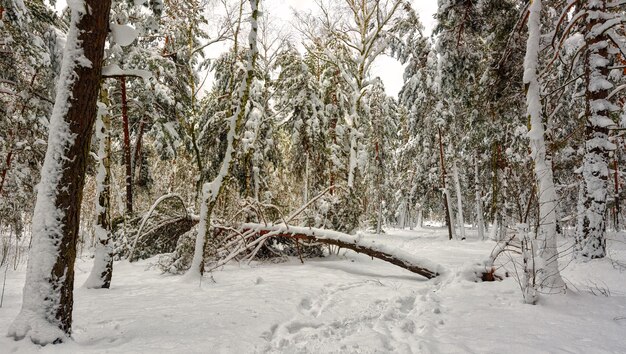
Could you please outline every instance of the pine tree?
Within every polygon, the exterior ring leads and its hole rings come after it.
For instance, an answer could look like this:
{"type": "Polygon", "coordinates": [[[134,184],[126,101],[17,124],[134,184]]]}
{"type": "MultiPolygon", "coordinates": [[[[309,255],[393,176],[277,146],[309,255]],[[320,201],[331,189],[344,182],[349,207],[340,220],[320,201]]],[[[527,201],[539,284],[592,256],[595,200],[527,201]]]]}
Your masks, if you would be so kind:
{"type": "Polygon", "coordinates": [[[42,345],[63,342],[71,334],[73,298],[74,266],[80,215],[80,209],[87,157],[93,125],[96,119],[96,106],[111,3],[107,1],[87,0],[83,5],[77,4],[71,9],[71,21],[66,43],[54,108],[51,116],[47,151],[41,175],[34,215],[32,242],[21,311],[9,329],[9,336],[19,339],[27,337],[34,343],[42,345]]]}
{"type": "Polygon", "coordinates": [[[279,55],[276,64],[280,69],[280,73],[276,83],[276,110],[281,113],[282,128],[291,136],[291,147],[289,163],[296,177],[303,187],[302,195],[303,202],[308,202],[308,196],[315,195],[323,190],[328,182],[326,178],[328,166],[327,149],[327,138],[328,132],[326,112],[322,99],[322,90],[309,65],[290,43],[279,55]]]}
{"type": "Polygon", "coordinates": [[[611,112],[616,112],[619,108],[608,99],[610,93],[614,86],[609,80],[609,66],[611,59],[610,48],[613,43],[619,44],[610,40],[610,34],[616,26],[624,27],[624,15],[611,11],[606,0],[600,0],[582,4],[581,9],[576,15],[582,15],[586,21],[584,31],[586,49],[584,59],[585,75],[585,152],[582,169],[583,181],[579,205],[576,241],[577,239],[576,254],[589,259],[602,258],[606,255],[606,227],[609,166],[609,153],[617,147],[609,141],[609,128],[615,125],[610,116],[611,112]]]}
{"type": "Polygon", "coordinates": [[[0,74],[0,120],[0,224],[10,225],[17,230],[23,230],[23,221],[31,218],[27,210],[32,209],[35,195],[35,188],[46,146],[45,141],[48,119],[54,103],[54,83],[58,75],[62,48],[59,48],[57,30],[63,30],[62,22],[40,0],[27,2],[6,0],[0,3],[0,74]]]}

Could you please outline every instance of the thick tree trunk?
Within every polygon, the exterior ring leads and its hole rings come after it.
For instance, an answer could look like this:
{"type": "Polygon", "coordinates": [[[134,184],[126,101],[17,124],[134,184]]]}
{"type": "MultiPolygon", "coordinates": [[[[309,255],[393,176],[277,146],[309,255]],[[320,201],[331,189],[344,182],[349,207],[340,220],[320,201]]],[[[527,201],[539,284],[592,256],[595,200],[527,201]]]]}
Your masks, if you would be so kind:
{"type": "Polygon", "coordinates": [[[32,342],[42,345],[63,342],[71,334],[73,299],[74,265],[79,224],[80,209],[86,164],[96,111],[105,40],[107,35],[111,0],[86,0],[81,14],[75,5],[71,12],[71,18],[53,113],[50,120],[47,152],[42,169],[33,219],[32,234],[32,247],[30,252],[21,312],[10,327],[8,335],[17,339],[29,337],[32,342]]]}
{"type": "MultiPolygon", "coordinates": [[[[111,118],[108,112],[99,112],[99,120],[96,124],[96,135],[98,139],[99,146],[98,153],[98,169],[96,177],[96,204],[97,220],[95,228],[96,241],[94,263],[91,273],[84,285],[87,288],[109,288],[111,283],[113,267],[113,241],[111,235],[110,208],[110,186],[111,176],[110,172],[111,138],[110,134],[111,128],[111,118]]],[[[108,105],[106,94],[104,92],[102,101],[108,105]]],[[[105,110],[108,108],[104,107],[101,109],[105,110]]]]}
{"type": "Polygon", "coordinates": [[[604,16],[598,15],[606,12],[606,0],[599,0],[585,5],[590,13],[586,25],[586,43],[588,47],[585,58],[585,72],[586,88],[585,95],[586,107],[585,152],[582,171],[583,178],[582,189],[582,199],[579,204],[575,252],[578,256],[590,259],[605,257],[606,251],[606,218],[609,170],[608,172],[609,152],[616,148],[609,140],[609,128],[613,123],[609,116],[611,105],[607,98],[613,86],[608,80],[609,74],[609,55],[608,50],[609,40],[606,34],[606,30],[602,30],[606,20],[604,16]]]}

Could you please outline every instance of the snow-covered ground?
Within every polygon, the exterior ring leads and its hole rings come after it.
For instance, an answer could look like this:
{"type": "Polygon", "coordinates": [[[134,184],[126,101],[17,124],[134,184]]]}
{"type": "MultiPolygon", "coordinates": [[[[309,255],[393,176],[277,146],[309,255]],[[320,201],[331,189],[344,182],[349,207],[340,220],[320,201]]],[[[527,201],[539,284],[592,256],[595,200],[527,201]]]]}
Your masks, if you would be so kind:
{"type": "MultiPolygon", "coordinates": [[[[40,348],[25,341],[17,342],[0,335],[0,353],[327,353],[626,353],[626,270],[610,260],[626,263],[626,245],[623,240],[610,242],[610,258],[586,263],[569,263],[562,272],[570,290],[564,295],[543,296],[537,306],[523,304],[516,280],[512,277],[500,282],[475,283],[467,279],[465,268],[487,257],[494,245],[491,241],[474,241],[471,229],[467,241],[447,241],[445,230],[432,228],[413,231],[392,230],[378,239],[443,266],[447,271],[444,276],[429,280],[387,263],[352,253],[307,261],[303,265],[297,260],[280,264],[230,265],[199,284],[184,282],[180,276],[164,275],[150,266],[150,260],[135,263],[119,262],[115,264],[112,288],[108,290],[89,290],[80,287],[88,276],[92,263],[90,259],[77,260],[74,320],[74,342],[40,348]]],[[[10,323],[19,311],[25,270],[8,271],[3,306],[0,310],[0,333],[6,333],[10,323]]]]}

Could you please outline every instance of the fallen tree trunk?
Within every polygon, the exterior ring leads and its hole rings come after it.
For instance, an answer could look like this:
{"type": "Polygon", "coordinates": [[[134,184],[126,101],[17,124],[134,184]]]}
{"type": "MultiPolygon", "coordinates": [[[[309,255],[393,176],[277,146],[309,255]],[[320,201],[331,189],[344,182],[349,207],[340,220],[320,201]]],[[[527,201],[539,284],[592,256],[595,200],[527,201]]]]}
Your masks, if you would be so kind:
{"type": "MultiPolygon", "coordinates": [[[[256,232],[259,236],[272,237],[282,237],[308,241],[333,245],[348,249],[360,253],[385,261],[430,279],[437,277],[443,273],[443,269],[439,266],[426,260],[415,256],[405,251],[378,243],[374,240],[364,240],[359,236],[354,236],[330,230],[282,225],[266,225],[251,223],[241,224],[239,229],[244,233],[251,231],[256,232]]],[[[220,228],[218,225],[213,227],[220,228]]]]}

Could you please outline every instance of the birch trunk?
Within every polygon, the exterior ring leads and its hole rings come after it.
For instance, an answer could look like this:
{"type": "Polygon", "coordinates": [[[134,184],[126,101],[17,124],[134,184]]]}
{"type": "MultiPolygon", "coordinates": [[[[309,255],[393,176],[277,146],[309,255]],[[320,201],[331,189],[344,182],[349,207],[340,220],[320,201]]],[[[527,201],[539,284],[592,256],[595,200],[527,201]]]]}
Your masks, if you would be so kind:
{"type": "Polygon", "coordinates": [[[256,60],[258,53],[257,47],[258,19],[260,12],[258,9],[259,0],[249,0],[252,11],[251,20],[251,29],[248,37],[249,45],[247,70],[246,81],[240,86],[239,93],[239,101],[231,117],[227,139],[227,148],[217,177],[212,181],[203,185],[200,215],[200,219],[193,257],[191,266],[185,275],[191,278],[197,278],[202,276],[204,272],[204,260],[208,253],[207,245],[212,233],[211,220],[212,212],[231,172],[233,164],[233,159],[241,131],[249,98],[250,90],[254,76],[254,69],[256,60]]]}
{"type": "Polygon", "coordinates": [[[534,162],[534,170],[538,188],[539,214],[537,236],[539,264],[536,268],[538,279],[537,285],[545,291],[562,291],[565,285],[560,275],[558,264],[558,259],[556,218],[557,196],[554,183],[551,159],[546,148],[544,137],[544,132],[540,94],[540,88],[537,75],[538,69],[539,51],[541,32],[541,16],[542,4],[541,0],[535,0],[531,3],[528,24],[528,31],[529,35],[524,65],[524,82],[526,86],[527,106],[527,113],[530,119],[531,128],[528,134],[530,141],[531,156],[534,162]]]}

